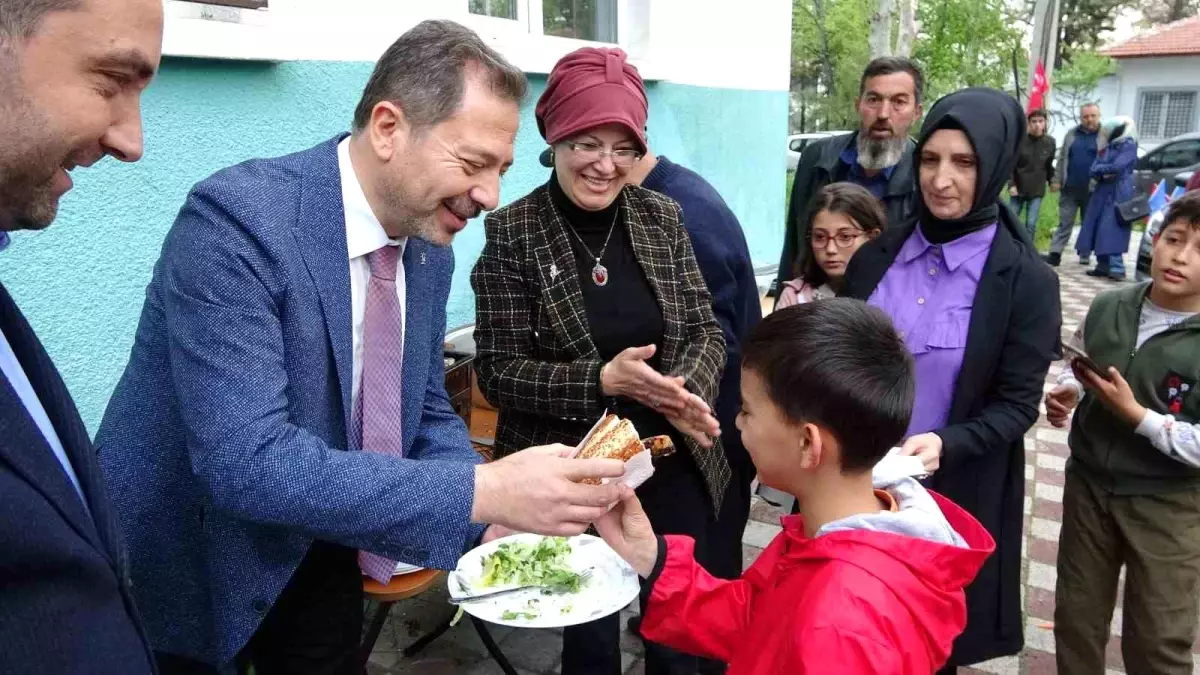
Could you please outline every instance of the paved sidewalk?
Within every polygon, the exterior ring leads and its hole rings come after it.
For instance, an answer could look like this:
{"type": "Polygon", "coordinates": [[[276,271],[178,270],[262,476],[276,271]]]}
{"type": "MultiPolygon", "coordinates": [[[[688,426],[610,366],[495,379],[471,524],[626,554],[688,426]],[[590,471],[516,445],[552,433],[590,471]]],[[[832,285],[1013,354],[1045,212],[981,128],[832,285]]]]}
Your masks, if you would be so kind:
{"type": "MultiPolygon", "coordinates": [[[[1055,673],[1053,633],[1052,629],[1057,541],[1061,525],[1063,472],[1068,453],[1066,431],[1051,428],[1042,418],[1027,436],[1024,602],[1026,617],[1026,650],[1020,655],[980,664],[964,673],[1029,674],[1055,673]]],[[[397,652],[448,613],[443,590],[405,604],[397,605],[372,657],[369,672],[375,675],[466,673],[475,674],[500,673],[467,621],[443,636],[416,659],[403,659],[397,652]]],[[[492,630],[502,649],[523,674],[557,673],[560,662],[560,633],[556,631],[514,631],[498,627],[492,630]]],[[[1094,295],[1103,289],[1113,287],[1115,282],[1090,278],[1070,256],[1059,269],[1065,333],[1069,333],[1082,320],[1094,295]]],[[[751,562],[778,531],[779,512],[757,499],[742,543],[747,562],[751,562]]],[[[629,634],[622,635],[623,659],[627,673],[642,674],[640,643],[629,634]]],[[[1113,635],[1109,647],[1109,673],[1124,673],[1120,657],[1120,606],[1113,621],[1113,635]]],[[[1047,388],[1051,388],[1063,364],[1055,363],[1047,378],[1047,388]]],[[[1136,253],[1128,255],[1127,263],[1131,276],[1136,253]]],[[[1200,643],[1197,644],[1196,669],[1200,673],[1200,643]]]]}
{"type": "MultiPolygon", "coordinates": [[[[961,672],[1033,675],[1056,673],[1052,622],[1053,618],[1057,547],[1062,517],[1062,491],[1065,463],[1068,456],[1067,430],[1053,429],[1045,419],[1044,414],[1026,437],[1026,462],[1024,607],[1026,648],[1021,655],[987,662],[961,672]]],[[[1117,284],[1085,276],[1085,267],[1078,265],[1074,256],[1065,256],[1059,271],[1065,337],[1070,334],[1084,317],[1092,298],[1099,292],[1117,284]]],[[[1121,632],[1121,607],[1119,598],[1112,623],[1107,662],[1108,673],[1124,673],[1120,651],[1121,632]]],[[[1051,368],[1046,384],[1047,391],[1055,385],[1064,364],[1056,363],[1051,368]]],[[[1200,639],[1193,649],[1196,672],[1200,672],[1200,639]]],[[[1127,267],[1132,277],[1134,253],[1127,257],[1127,267]]]]}

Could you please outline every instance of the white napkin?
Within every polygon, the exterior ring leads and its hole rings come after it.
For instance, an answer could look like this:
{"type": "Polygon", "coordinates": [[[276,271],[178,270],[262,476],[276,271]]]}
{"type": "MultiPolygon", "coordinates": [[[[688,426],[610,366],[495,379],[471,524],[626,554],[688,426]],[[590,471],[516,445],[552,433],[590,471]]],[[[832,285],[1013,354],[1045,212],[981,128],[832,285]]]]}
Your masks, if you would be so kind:
{"type": "Polygon", "coordinates": [[[928,475],[921,460],[915,456],[899,456],[900,447],[893,447],[886,456],[875,465],[872,472],[873,485],[878,488],[893,484],[899,479],[909,477],[920,479],[928,475]]]}

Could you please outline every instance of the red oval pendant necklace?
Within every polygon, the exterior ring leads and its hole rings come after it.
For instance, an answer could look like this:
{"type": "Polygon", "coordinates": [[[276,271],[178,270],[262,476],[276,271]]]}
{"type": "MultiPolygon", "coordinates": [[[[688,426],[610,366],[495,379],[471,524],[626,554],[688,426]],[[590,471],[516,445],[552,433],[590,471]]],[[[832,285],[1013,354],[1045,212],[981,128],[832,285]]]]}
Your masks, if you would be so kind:
{"type": "Polygon", "coordinates": [[[601,261],[609,245],[616,224],[619,217],[620,209],[618,208],[614,216],[609,232],[601,249],[599,255],[593,254],[590,248],[582,239],[571,225],[567,223],[567,229],[576,239],[593,259],[594,265],[591,271],[591,276],[595,285],[601,287],[605,286],[609,280],[609,273],[607,269],[601,261]]]}

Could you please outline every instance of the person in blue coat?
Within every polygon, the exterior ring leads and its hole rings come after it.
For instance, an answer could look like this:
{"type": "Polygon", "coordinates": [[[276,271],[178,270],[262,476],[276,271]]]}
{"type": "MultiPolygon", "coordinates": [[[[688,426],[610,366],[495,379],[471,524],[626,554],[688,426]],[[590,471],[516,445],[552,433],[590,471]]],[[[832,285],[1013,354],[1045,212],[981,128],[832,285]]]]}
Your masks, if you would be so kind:
{"type": "Polygon", "coordinates": [[[1101,126],[1099,143],[1102,147],[1089,173],[1096,182],[1096,187],[1088,204],[1081,232],[1075,247],[1081,257],[1094,250],[1097,257],[1096,267],[1086,273],[1090,276],[1122,280],[1126,277],[1123,254],[1128,250],[1132,226],[1120,217],[1118,204],[1134,198],[1133,174],[1137,159],[1137,135],[1134,121],[1130,117],[1119,116],[1106,120],[1101,126]]]}

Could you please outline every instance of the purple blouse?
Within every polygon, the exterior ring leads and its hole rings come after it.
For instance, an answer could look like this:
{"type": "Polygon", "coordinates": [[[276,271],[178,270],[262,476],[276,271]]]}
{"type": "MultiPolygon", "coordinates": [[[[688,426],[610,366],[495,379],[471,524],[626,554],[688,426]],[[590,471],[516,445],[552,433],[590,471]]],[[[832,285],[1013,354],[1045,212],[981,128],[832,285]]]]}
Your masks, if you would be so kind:
{"type": "Polygon", "coordinates": [[[916,401],[906,437],[937,430],[946,426],[953,398],[956,381],[962,365],[976,290],[996,232],[996,223],[943,245],[930,244],[918,227],[906,241],[869,300],[869,304],[879,308],[889,315],[915,359],[916,401]]]}

